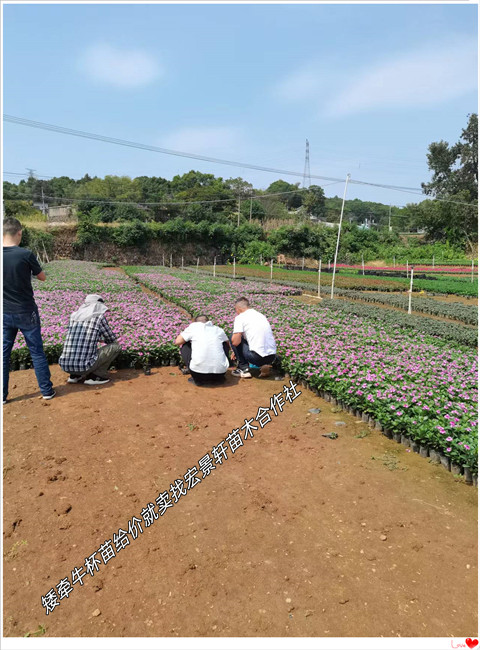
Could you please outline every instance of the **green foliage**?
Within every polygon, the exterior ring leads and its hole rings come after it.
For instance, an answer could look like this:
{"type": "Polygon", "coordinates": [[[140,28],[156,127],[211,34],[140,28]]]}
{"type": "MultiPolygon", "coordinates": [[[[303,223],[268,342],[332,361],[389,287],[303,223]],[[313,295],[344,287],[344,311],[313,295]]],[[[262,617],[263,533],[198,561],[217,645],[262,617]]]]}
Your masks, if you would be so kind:
{"type": "Polygon", "coordinates": [[[311,185],[308,190],[308,191],[303,194],[303,206],[308,214],[318,218],[324,218],[326,214],[326,210],[325,197],[323,188],[315,185],[311,185]]]}
{"type": "Polygon", "coordinates": [[[257,200],[249,200],[241,202],[241,215],[246,219],[250,219],[250,214],[253,219],[263,221],[265,217],[266,213],[265,207],[261,201],[257,200]]]}
{"type": "Polygon", "coordinates": [[[43,253],[44,246],[48,254],[53,251],[54,238],[52,234],[41,230],[28,227],[24,225],[22,231],[22,240],[20,244],[21,247],[25,247],[36,252],[43,253]]]}
{"type": "Polygon", "coordinates": [[[239,263],[249,264],[256,263],[261,259],[265,261],[272,259],[275,259],[276,255],[275,250],[271,243],[263,241],[253,240],[246,244],[246,245],[241,251],[239,255],[239,263]]]}
{"type": "Polygon", "coordinates": [[[4,217],[14,217],[21,221],[42,222],[46,221],[46,216],[39,210],[33,207],[32,202],[25,200],[4,200],[4,217]]]}
{"type": "Polygon", "coordinates": [[[98,225],[98,209],[94,208],[92,212],[88,213],[78,212],[78,220],[77,237],[74,243],[75,246],[83,246],[91,244],[97,244],[108,239],[108,233],[105,228],[98,225]]]}
{"type": "Polygon", "coordinates": [[[150,237],[150,232],[147,226],[141,220],[135,220],[133,221],[124,223],[119,226],[112,229],[112,236],[113,242],[122,247],[135,246],[144,246],[150,237]]]}
{"type": "Polygon", "coordinates": [[[473,242],[478,241],[477,205],[478,201],[478,116],[472,113],[469,117],[468,126],[463,130],[459,141],[451,146],[445,141],[434,142],[430,144],[427,158],[429,167],[433,174],[431,182],[422,184],[424,192],[436,198],[448,199],[457,203],[424,202],[420,204],[421,217],[429,238],[459,244],[466,242],[473,251],[473,242]],[[460,204],[461,203],[475,203],[474,207],[460,204]]]}

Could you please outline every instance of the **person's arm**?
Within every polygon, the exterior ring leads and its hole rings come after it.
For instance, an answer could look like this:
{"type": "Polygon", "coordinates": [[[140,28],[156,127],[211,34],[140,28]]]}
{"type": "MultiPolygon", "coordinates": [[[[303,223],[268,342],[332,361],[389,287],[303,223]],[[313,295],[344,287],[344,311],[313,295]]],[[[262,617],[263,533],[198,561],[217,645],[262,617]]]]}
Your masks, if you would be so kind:
{"type": "Polygon", "coordinates": [[[240,318],[240,316],[236,316],[235,320],[234,318],[233,333],[231,338],[231,342],[233,346],[238,346],[241,342],[244,329],[243,324],[240,318]]]}
{"type": "Polygon", "coordinates": [[[116,337],[109,325],[104,315],[99,322],[99,327],[100,337],[106,344],[110,344],[116,342],[116,337]]]}
{"type": "Polygon", "coordinates": [[[46,280],[46,274],[42,269],[36,257],[33,252],[30,252],[30,256],[29,256],[28,260],[31,270],[32,275],[42,282],[46,280]]]}
{"type": "Polygon", "coordinates": [[[176,337],[174,344],[180,346],[181,346],[189,341],[191,341],[192,337],[191,325],[190,325],[176,337]]]}

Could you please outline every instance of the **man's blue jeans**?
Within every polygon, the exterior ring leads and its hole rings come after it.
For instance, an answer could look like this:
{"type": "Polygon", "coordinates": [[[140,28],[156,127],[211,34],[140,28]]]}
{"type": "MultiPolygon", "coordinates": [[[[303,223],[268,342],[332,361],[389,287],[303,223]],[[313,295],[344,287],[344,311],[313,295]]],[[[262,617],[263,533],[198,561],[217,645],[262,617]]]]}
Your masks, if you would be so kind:
{"type": "Polygon", "coordinates": [[[237,346],[232,345],[237,360],[238,366],[241,370],[248,370],[249,364],[250,363],[259,367],[263,365],[269,365],[273,363],[276,357],[276,354],[269,355],[265,357],[261,357],[258,353],[251,351],[246,340],[242,337],[241,343],[237,346]]]}
{"type": "Polygon", "coordinates": [[[53,387],[50,377],[50,372],[43,348],[43,344],[41,336],[41,329],[38,311],[34,310],[26,313],[3,313],[3,400],[6,400],[8,393],[10,359],[11,353],[18,331],[23,334],[32,358],[37,379],[42,395],[48,395],[52,393],[53,387]]]}

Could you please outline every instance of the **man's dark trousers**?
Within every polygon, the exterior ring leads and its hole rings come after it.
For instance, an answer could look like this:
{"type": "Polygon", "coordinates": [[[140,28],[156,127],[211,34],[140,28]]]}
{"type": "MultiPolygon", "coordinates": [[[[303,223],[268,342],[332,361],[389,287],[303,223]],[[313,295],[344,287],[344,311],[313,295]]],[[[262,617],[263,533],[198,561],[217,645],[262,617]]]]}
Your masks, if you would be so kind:
{"type": "MultiPolygon", "coordinates": [[[[190,341],[189,341],[182,345],[180,351],[182,359],[185,365],[190,371],[192,377],[197,385],[201,385],[207,383],[223,383],[225,379],[225,373],[199,373],[190,369],[190,365],[192,353],[192,346],[190,341]]],[[[224,342],[224,350],[228,360],[228,344],[224,342]]]]}
{"type": "Polygon", "coordinates": [[[248,370],[250,364],[260,367],[263,365],[272,365],[276,357],[276,354],[269,355],[262,358],[258,353],[251,351],[246,340],[242,337],[241,343],[237,346],[232,345],[238,363],[238,367],[243,371],[248,370]]]}
{"type": "Polygon", "coordinates": [[[19,331],[24,335],[33,363],[36,376],[42,395],[50,395],[53,390],[53,385],[50,379],[50,372],[47,360],[45,356],[41,334],[41,328],[38,310],[21,313],[3,313],[3,400],[7,400],[9,380],[9,371],[11,352],[17,335],[19,331]]]}

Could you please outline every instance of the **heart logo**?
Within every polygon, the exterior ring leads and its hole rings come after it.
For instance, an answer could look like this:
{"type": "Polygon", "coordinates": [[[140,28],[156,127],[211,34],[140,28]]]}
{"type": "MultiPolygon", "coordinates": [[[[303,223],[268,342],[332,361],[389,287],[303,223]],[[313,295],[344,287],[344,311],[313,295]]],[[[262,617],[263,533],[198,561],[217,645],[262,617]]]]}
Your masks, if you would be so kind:
{"type": "Polygon", "coordinates": [[[467,638],[466,641],[467,646],[471,649],[477,646],[479,642],[478,641],[477,639],[472,640],[471,638],[467,638]]]}

